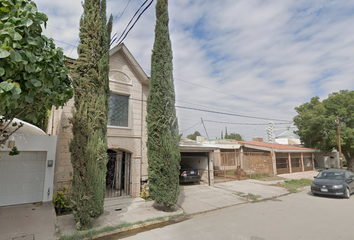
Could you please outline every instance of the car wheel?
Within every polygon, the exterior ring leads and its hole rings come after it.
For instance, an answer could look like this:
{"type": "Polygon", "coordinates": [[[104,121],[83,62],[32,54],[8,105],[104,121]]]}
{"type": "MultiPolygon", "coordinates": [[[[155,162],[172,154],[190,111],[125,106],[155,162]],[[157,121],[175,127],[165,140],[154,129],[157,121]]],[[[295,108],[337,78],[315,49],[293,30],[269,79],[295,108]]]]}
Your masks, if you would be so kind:
{"type": "Polygon", "coordinates": [[[312,192],[313,196],[317,196],[319,195],[315,193],[313,192],[312,192]]]}
{"type": "Polygon", "coordinates": [[[344,197],[347,199],[351,198],[350,197],[350,192],[349,188],[346,188],[345,192],[344,193],[344,197]]]}

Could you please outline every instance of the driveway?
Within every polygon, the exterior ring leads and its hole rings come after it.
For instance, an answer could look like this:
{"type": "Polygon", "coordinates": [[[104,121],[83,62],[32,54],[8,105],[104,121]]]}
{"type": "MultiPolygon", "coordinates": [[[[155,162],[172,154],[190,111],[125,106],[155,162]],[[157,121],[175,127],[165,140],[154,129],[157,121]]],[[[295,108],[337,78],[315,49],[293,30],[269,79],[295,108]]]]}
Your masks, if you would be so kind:
{"type": "Polygon", "coordinates": [[[288,193],[284,188],[273,186],[268,182],[253,180],[245,180],[241,181],[231,181],[222,183],[218,183],[213,186],[201,185],[180,185],[180,195],[178,204],[186,213],[191,214],[208,211],[235,205],[252,201],[252,195],[256,197],[258,200],[280,196],[288,193]]]}
{"type": "Polygon", "coordinates": [[[319,172],[320,171],[312,170],[314,171],[298,172],[295,173],[281,174],[277,176],[288,179],[303,179],[301,178],[310,179],[314,179],[314,176],[317,176],[319,172]]]}
{"type": "Polygon", "coordinates": [[[54,215],[52,204],[51,202],[40,204],[27,204],[12,206],[4,207],[0,207],[0,240],[52,240],[57,239],[54,235],[55,232],[54,215]]]}

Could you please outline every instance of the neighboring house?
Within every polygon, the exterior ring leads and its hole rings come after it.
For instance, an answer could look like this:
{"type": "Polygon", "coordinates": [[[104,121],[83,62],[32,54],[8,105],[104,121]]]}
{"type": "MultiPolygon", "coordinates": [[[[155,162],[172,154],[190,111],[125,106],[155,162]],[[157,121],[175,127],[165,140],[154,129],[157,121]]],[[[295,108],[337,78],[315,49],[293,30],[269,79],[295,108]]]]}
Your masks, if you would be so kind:
{"type": "Polygon", "coordinates": [[[299,136],[298,136],[291,130],[287,130],[283,132],[282,133],[275,137],[275,142],[281,144],[290,145],[294,145],[298,146],[301,145],[301,141],[299,136]]]}
{"type": "Polygon", "coordinates": [[[57,141],[57,136],[48,135],[43,131],[37,127],[20,119],[13,120],[18,123],[22,122],[24,124],[17,132],[13,134],[0,151],[0,206],[4,206],[37,202],[44,202],[52,200],[53,192],[54,163],[55,159],[55,152],[57,141]],[[12,156],[8,155],[14,145],[21,151],[19,155],[12,156]]]}
{"type": "Polygon", "coordinates": [[[252,152],[261,152],[266,154],[270,154],[272,163],[273,171],[274,175],[287,173],[310,171],[315,169],[314,160],[314,154],[319,150],[314,149],[295,146],[272,143],[260,142],[242,142],[238,142],[241,144],[245,153],[252,152]]]}
{"type": "MultiPolygon", "coordinates": [[[[110,68],[109,77],[112,94],[109,100],[110,107],[107,133],[108,139],[108,160],[106,178],[106,197],[115,197],[129,195],[137,198],[140,194],[141,183],[147,180],[147,152],[146,145],[147,137],[145,116],[146,118],[146,101],[149,89],[148,77],[129,51],[123,43],[110,50],[110,68]]],[[[58,135],[58,142],[57,146],[54,183],[56,191],[63,186],[69,186],[73,172],[70,156],[69,143],[73,137],[72,132],[72,126],[69,121],[72,116],[72,109],[75,99],[71,99],[64,107],[52,112],[51,118],[48,128],[48,133],[54,135],[58,135]]]]}
{"type": "Polygon", "coordinates": [[[217,141],[207,142],[207,143],[219,148],[215,150],[214,157],[214,164],[215,176],[218,172],[233,171],[240,168],[248,174],[265,174],[265,173],[277,175],[277,174],[297,172],[313,170],[314,168],[314,154],[319,152],[314,149],[295,146],[263,142],[262,139],[257,138],[256,141],[249,142],[245,141],[217,141]]]}
{"type": "MultiPolygon", "coordinates": [[[[315,154],[315,164],[316,168],[320,169],[324,169],[335,168],[339,169],[340,167],[339,152],[336,150],[331,151],[333,152],[327,153],[322,153],[320,152],[315,154]]],[[[342,159],[345,159],[343,155],[342,159]]]]}

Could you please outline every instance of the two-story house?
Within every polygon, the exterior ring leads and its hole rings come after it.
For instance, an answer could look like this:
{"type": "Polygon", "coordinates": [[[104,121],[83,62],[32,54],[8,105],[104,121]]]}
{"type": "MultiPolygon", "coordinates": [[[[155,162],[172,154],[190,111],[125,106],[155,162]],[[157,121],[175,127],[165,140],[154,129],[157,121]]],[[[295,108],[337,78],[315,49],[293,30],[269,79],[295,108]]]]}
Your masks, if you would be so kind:
{"type": "MultiPolygon", "coordinates": [[[[141,182],[147,181],[147,153],[146,144],[147,138],[145,117],[146,115],[146,101],[149,89],[148,77],[124,44],[121,44],[110,50],[110,70],[109,75],[111,95],[109,101],[110,109],[108,119],[108,159],[106,179],[106,197],[115,197],[127,195],[134,197],[139,197],[141,182]]],[[[70,158],[69,143],[72,138],[72,127],[69,120],[72,115],[72,109],[75,99],[71,99],[63,108],[53,111],[47,133],[58,136],[56,155],[54,181],[54,187],[56,191],[63,186],[69,186],[72,176],[73,170],[70,158]]]]}

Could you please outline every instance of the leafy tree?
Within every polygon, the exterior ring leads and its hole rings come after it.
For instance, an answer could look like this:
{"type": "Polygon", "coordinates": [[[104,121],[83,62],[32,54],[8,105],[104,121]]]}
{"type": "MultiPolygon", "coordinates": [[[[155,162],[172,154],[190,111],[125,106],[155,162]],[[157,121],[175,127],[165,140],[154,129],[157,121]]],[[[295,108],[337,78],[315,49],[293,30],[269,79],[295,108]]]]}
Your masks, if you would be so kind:
{"type": "Polygon", "coordinates": [[[147,126],[148,136],[147,143],[149,186],[150,195],[155,202],[162,204],[168,208],[177,203],[179,195],[179,180],[180,158],[178,124],[176,116],[175,103],[175,95],[172,71],[172,55],[171,44],[168,25],[169,20],[168,13],[168,0],[158,0],[156,4],[156,15],[155,38],[152,54],[151,63],[151,76],[149,84],[150,87],[147,104],[147,126]]]}
{"type": "Polygon", "coordinates": [[[241,135],[237,133],[231,133],[227,135],[227,139],[233,139],[239,141],[244,141],[241,135]]]}
{"type": "Polygon", "coordinates": [[[51,114],[51,110],[49,110],[44,107],[43,108],[39,110],[36,114],[36,122],[35,122],[31,119],[29,119],[25,116],[21,119],[38,127],[44,131],[46,131],[47,126],[50,115],[51,114]]]}
{"type": "Polygon", "coordinates": [[[44,13],[38,12],[36,5],[33,1],[27,0],[2,0],[0,3],[0,75],[1,79],[0,86],[0,112],[2,116],[0,119],[0,126],[3,125],[0,131],[0,145],[4,144],[12,134],[22,126],[21,124],[17,125],[13,121],[14,118],[25,119],[33,123],[37,123],[39,119],[38,114],[54,106],[58,107],[64,105],[72,96],[72,90],[69,89],[71,82],[68,76],[68,71],[65,65],[65,59],[61,48],[56,48],[52,40],[43,35],[41,25],[43,22],[46,27],[47,17],[44,13]],[[7,130],[13,123],[15,126],[15,130],[7,130]]]}
{"type": "Polygon", "coordinates": [[[192,140],[196,140],[197,136],[201,136],[201,134],[197,131],[196,130],[193,134],[189,134],[187,137],[187,138],[192,140]]]}
{"type": "Polygon", "coordinates": [[[107,126],[109,105],[108,100],[110,94],[108,72],[109,74],[109,42],[112,25],[112,15],[107,26],[106,11],[106,0],[85,0],[83,5],[84,11],[80,21],[80,42],[78,48],[78,59],[74,62],[73,71],[73,85],[75,90],[73,115],[71,122],[73,125],[73,138],[70,144],[71,160],[73,168],[72,196],[71,200],[77,228],[81,230],[91,227],[92,219],[97,217],[104,212],[105,183],[107,156],[107,126]]]}
{"type": "Polygon", "coordinates": [[[340,120],[341,136],[341,146],[342,152],[346,159],[348,168],[353,171],[354,169],[354,91],[343,90],[330,94],[329,97],[321,102],[317,96],[312,98],[311,101],[295,108],[298,114],[298,115],[294,117],[294,122],[298,129],[297,133],[306,147],[314,147],[328,153],[334,149],[338,149],[338,141],[336,120],[338,116],[340,120]]]}

